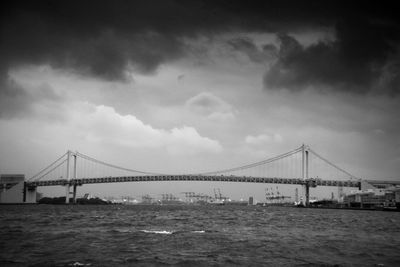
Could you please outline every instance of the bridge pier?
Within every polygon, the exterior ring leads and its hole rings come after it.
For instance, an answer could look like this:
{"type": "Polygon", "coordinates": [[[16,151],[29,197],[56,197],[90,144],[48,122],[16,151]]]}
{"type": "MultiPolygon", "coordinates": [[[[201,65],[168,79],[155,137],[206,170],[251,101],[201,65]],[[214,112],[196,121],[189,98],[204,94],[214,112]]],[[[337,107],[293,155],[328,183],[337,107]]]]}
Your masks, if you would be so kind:
{"type": "Polygon", "coordinates": [[[66,199],[65,203],[68,204],[69,204],[70,190],[70,185],[68,184],[64,185],[66,186],[66,199]]]}
{"type": "Polygon", "coordinates": [[[305,204],[306,207],[309,207],[310,193],[310,187],[314,187],[314,189],[317,185],[317,183],[316,179],[312,178],[308,178],[310,179],[305,180],[304,187],[305,185],[305,195],[306,199],[305,204]]]}
{"type": "Polygon", "coordinates": [[[305,198],[306,198],[305,202],[305,206],[308,207],[309,207],[309,205],[310,193],[309,195],[310,186],[308,182],[305,184],[305,198]]]}
{"type": "Polygon", "coordinates": [[[71,185],[69,184],[64,185],[66,186],[66,202],[64,203],[69,204],[70,202],[70,196],[72,193],[72,203],[75,204],[76,204],[76,203],[77,197],[76,199],[77,193],[77,188],[78,184],[73,184],[72,186],[73,190],[72,192],[70,191],[71,185]]]}
{"type": "Polygon", "coordinates": [[[24,181],[23,192],[23,203],[36,203],[37,186],[30,186],[25,182],[24,181]]]}
{"type": "Polygon", "coordinates": [[[76,196],[77,188],[77,184],[74,184],[73,187],[73,204],[76,204],[76,196]]]}
{"type": "Polygon", "coordinates": [[[27,184],[24,180],[23,195],[23,203],[27,202],[26,201],[27,188],[27,184]]]}

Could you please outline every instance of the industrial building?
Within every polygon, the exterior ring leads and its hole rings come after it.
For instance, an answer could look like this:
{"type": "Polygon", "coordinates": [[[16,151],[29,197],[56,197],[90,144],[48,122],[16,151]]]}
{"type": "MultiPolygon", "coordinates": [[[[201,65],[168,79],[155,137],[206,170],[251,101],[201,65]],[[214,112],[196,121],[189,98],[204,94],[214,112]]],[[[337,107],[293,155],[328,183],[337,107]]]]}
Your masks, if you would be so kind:
{"type": "Polygon", "coordinates": [[[28,190],[25,185],[25,175],[21,174],[0,174],[0,204],[9,204],[32,203],[36,203],[36,190],[28,190]]]}
{"type": "Polygon", "coordinates": [[[378,208],[391,209],[400,209],[400,187],[389,187],[384,189],[380,188],[359,190],[354,190],[349,194],[344,197],[344,204],[348,207],[364,208],[368,209],[369,208],[374,209],[378,208]]]}

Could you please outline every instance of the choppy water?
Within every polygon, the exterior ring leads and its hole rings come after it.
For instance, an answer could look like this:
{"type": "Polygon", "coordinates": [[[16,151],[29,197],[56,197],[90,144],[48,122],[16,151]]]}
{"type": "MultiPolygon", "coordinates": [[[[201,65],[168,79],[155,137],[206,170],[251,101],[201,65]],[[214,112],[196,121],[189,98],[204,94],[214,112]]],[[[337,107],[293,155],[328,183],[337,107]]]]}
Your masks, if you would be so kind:
{"type": "Polygon", "coordinates": [[[394,212],[337,210],[241,206],[67,206],[36,205],[32,206],[0,206],[0,266],[156,266],[163,265],[186,266],[400,266],[400,213],[394,212]]]}

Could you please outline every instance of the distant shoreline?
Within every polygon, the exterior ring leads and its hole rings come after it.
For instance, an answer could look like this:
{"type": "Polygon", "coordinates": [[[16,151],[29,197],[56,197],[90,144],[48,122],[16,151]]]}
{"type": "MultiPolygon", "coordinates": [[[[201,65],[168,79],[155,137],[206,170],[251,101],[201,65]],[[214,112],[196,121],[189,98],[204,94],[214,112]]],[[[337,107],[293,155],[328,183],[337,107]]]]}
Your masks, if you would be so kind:
{"type": "MultiPolygon", "coordinates": [[[[35,205],[46,205],[69,206],[75,206],[98,205],[102,206],[106,205],[110,205],[131,206],[187,206],[189,207],[193,205],[177,204],[166,204],[162,205],[154,204],[149,204],[143,203],[128,205],[121,203],[111,203],[106,202],[102,203],[45,203],[0,203],[0,206],[12,206],[35,205]]],[[[400,212],[400,209],[396,208],[397,209],[391,208],[371,208],[349,207],[327,207],[329,206],[323,207],[314,206],[306,207],[302,206],[286,205],[254,205],[254,207],[270,208],[277,207],[289,208],[304,209],[325,209],[346,210],[369,211],[383,211],[396,212],[400,212]]],[[[227,205],[210,205],[213,206],[251,206],[253,205],[233,204],[227,205]]],[[[206,205],[195,205],[196,206],[208,206],[206,205]]]]}

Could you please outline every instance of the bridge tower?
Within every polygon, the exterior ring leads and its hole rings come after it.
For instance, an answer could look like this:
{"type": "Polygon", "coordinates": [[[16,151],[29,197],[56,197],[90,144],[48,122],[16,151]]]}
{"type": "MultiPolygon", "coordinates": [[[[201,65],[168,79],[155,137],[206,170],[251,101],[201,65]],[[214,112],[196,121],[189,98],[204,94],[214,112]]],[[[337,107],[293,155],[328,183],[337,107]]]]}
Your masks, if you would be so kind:
{"type": "MultiPolygon", "coordinates": [[[[73,178],[76,182],[77,174],[77,153],[75,153],[73,154],[74,160],[74,169],[73,178]]],[[[73,203],[76,204],[76,197],[77,185],[75,182],[73,185],[73,203]]]]}
{"type": "Polygon", "coordinates": [[[309,205],[309,200],[310,196],[309,192],[310,188],[309,173],[309,148],[305,145],[303,143],[302,148],[302,178],[304,183],[305,189],[305,196],[306,200],[305,205],[307,208],[309,205]]]}
{"type": "Polygon", "coordinates": [[[67,182],[65,186],[66,188],[66,204],[69,204],[70,186],[70,183],[69,185],[70,179],[70,164],[71,152],[69,149],[67,152],[67,163],[66,176],[67,182]]]}
{"type": "MultiPolygon", "coordinates": [[[[68,150],[67,155],[67,168],[66,172],[67,184],[65,185],[66,187],[66,204],[69,204],[69,198],[71,193],[70,190],[71,182],[70,171],[70,167],[71,155],[73,158],[73,179],[74,181],[77,177],[77,153],[73,153],[72,151],[68,150]]],[[[75,183],[73,183],[73,193],[72,191],[73,197],[73,202],[75,205],[76,201],[76,196],[77,184],[75,183]]]]}

